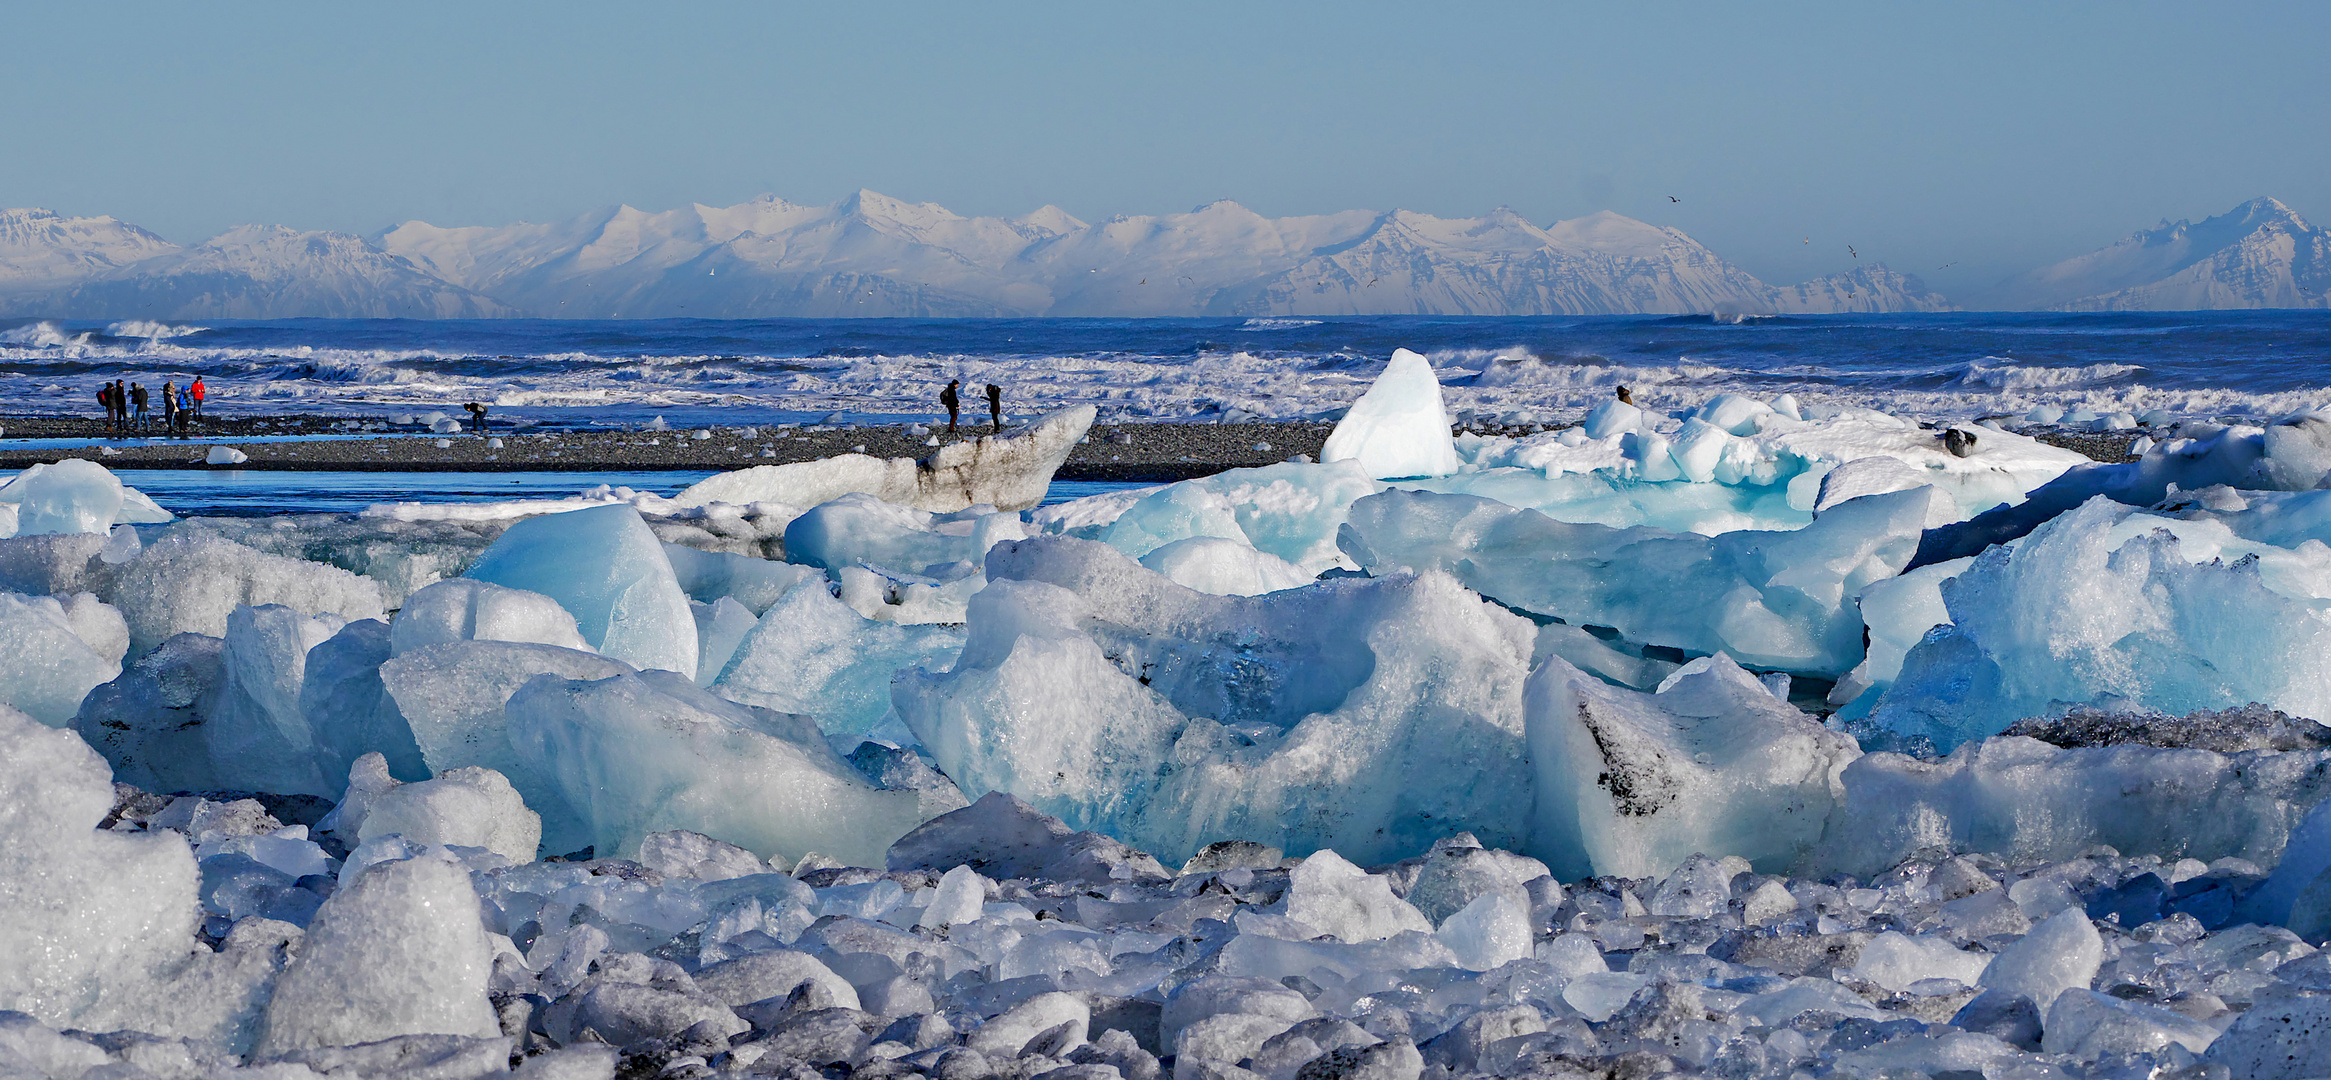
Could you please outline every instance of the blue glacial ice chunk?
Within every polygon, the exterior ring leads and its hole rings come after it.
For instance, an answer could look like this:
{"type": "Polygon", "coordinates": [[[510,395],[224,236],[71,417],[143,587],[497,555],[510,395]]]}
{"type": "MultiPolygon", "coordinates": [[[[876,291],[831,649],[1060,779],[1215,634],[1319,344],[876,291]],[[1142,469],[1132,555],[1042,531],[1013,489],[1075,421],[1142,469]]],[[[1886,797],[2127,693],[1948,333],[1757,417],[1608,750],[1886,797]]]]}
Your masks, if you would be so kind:
{"type": "Polygon", "coordinates": [[[1592,440],[1602,440],[1624,433],[1639,431],[1645,426],[1645,415],[1640,408],[1618,400],[1614,397],[1597,404],[1585,417],[1583,427],[1585,436],[1592,440]]]}
{"type": "Polygon", "coordinates": [[[578,849],[592,842],[552,776],[539,771],[516,751],[509,733],[506,704],[521,686],[537,676],[552,675],[574,679],[603,679],[635,670],[621,661],[595,653],[533,643],[470,641],[433,646],[387,660],[377,667],[384,691],[383,714],[406,726],[424,765],[414,780],[469,765],[491,769],[507,777],[527,804],[543,816],[545,845],[556,854],[578,849]]]}
{"type": "Polygon", "coordinates": [[[1735,532],[1716,537],[1568,523],[1478,497],[1391,490],[1355,503],[1340,541],[1351,558],[1372,573],[1439,568],[1499,602],[1570,623],[1615,628],[1629,641],[1705,654],[1724,652],[1749,665],[1835,677],[1861,661],[1862,622],[1851,601],[1864,585],[1896,575],[1917,546],[1935,490],[1921,488],[1847,501],[1796,532],[1735,532]]]}
{"type": "Polygon", "coordinates": [[[657,538],[631,505],[613,504],[523,520],[510,527],[479,558],[464,577],[548,595],[571,613],[585,642],[602,653],[643,669],[665,669],[692,675],[697,671],[697,635],[687,599],[657,538]]]}
{"type": "Polygon", "coordinates": [[[52,727],[69,727],[89,691],[119,676],[127,635],[119,615],[87,594],[65,599],[0,592],[0,703],[17,709],[52,727]],[[116,635],[121,649],[114,648],[116,635]]]}
{"type": "Polygon", "coordinates": [[[2331,567],[2323,559],[2267,550],[2223,564],[2216,550],[2188,551],[2184,545],[2231,542],[2232,535],[2142,514],[2100,497],[2044,525],[2013,547],[1993,547],[1940,589],[1952,623],[1931,633],[1905,656],[1900,676],[1870,714],[1873,724],[1901,738],[1929,740],[1941,752],[2000,731],[2019,719],[2078,704],[2159,710],[2173,715],[2260,702],[2294,715],[2331,720],[2331,626],[2312,597],[2331,595],[2331,567]]]}
{"type": "Polygon", "coordinates": [[[323,776],[313,733],[300,702],[308,653],[340,631],[343,622],[336,617],[310,618],[282,604],[238,608],[229,616],[223,654],[224,678],[218,700],[203,729],[216,783],[227,788],[289,794],[332,795],[338,788],[323,776]]]}
{"type": "Polygon", "coordinates": [[[1930,761],[1890,752],[1868,753],[1847,766],[1841,777],[1844,793],[1817,856],[1802,869],[1815,873],[1877,874],[1924,852],[1987,852],[2019,864],[2062,861],[2098,844],[2109,845],[2129,856],[2154,855],[2166,860],[2241,858],[2263,865],[2275,864],[2294,825],[2331,790],[2331,751],[2221,753],[2131,745],[2063,748],[2018,736],[1966,742],[1946,758],[1930,761]]]}
{"type": "Polygon", "coordinates": [[[902,675],[892,696],[905,722],[968,796],[1007,791],[1079,828],[1108,833],[1175,863],[1225,836],[1253,840],[1301,855],[1327,846],[1363,862],[1411,855],[1453,830],[1469,829],[1501,847],[1522,846],[1530,776],[1521,759],[1520,690],[1533,640],[1529,623],[1479,599],[1444,574],[1333,581],[1258,597],[1212,596],[1181,588],[1102,544],[1047,536],[996,547],[987,560],[991,585],[972,599],[965,651],[949,672],[902,675]]]}
{"type": "Polygon", "coordinates": [[[585,681],[540,676],[519,689],[507,704],[510,741],[530,772],[551,779],[585,827],[590,843],[603,854],[633,853],[650,833],[682,828],[737,845],[764,857],[780,854],[792,861],[813,850],[862,866],[879,866],[890,844],[933,815],[961,804],[937,791],[880,789],[833,751],[815,725],[806,718],[758,709],[717,698],[675,673],[650,671],[585,681]]]}
{"type": "Polygon", "coordinates": [[[1461,463],[1455,448],[1451,424],[1437,379],[1426,357],[1406,349],[1397,349],[1386,368],[1331,432],[1321,451],[1322,463],[1356,460],[1374,479],[1445,475],[1457,471],[1461,463]]]}
{"type": "Polygon", "coordinates": [[[117,523],[159,524],[174,519],[140,492],[125,487],[111,471],[83,459],[67,459],[53,463],[32,465],[0,486],[0,504],[15,513],[15,531],[4,535],[105,534],[117,523]]]}
{"type": "Polygon", "coordinates": [[[369,752],[383,755],[387,771],[403,780],[423,780],[430,775],[408,723],[383,685],[379,669],[391,657],[389,624],[377,619],[351,621],[334,635],[308,652],[297,703],[311,733],[318,767],[324,779],[336,785],[326,796],[338,799],[337,781],[347,776],[355,761],[369,752]]]}
{"type": "Polygon", "coordinates": [[[738,702],[815,717],[821,729],[831,734],[865,734],[890,712],[890,685],[898,672],[917,669],[943,669],[961,651],[965,637],[960,629],[940,626],[904,626],[866,619],[829,593],[821,580],[797,586],[742,637],[731,660],[711,686],[715,693],[738,702]]]}
{"type": "Polygon", "coordinates": [[[700,686],[710,686],[725,669],[744,637],[759,624],[753,611],[737,601],[723,595],[711,604],[691,601],[691,611],[696,621],[698,635],[699,667],[694,681],[700,686]]]}
{"type": "Polygon", "coordinates": [[[1597,875],[1642,876],[1667,873],[1693,855],[1739,856],[1763,873],[1784,872],[1819,845],[1830,809],[1845,794],[1839,775],[1860,753],[1851,737],[1828,730],[1774,695],[1727,657],[1717,655],[1685,665],[1655,693],[1645,694],[1609,685],[1552,656],[1531,675],[1528,694],[1528,754],[1535,776],[1535,827],[1530,852],[1548,863],[1558,880],[1597,875]]]}
{"type": "Polygon", "coordinates": [[[1001,541],[1026,537],[1028,529],[1017,514],[998,513],[991,507],[974,507],[948,514],[937,514],[856,492],[814,507],[793,520],[784,531],[785,551],[790,561],[831,570],[866,564],[946,580],[974,571],[988,548],[1001,541]]]}
{"type": "Polygon", "coordinates": [[[1295,566],[1308,575],[1348,564],[1337,547],[1337,532],[1354,503],[1379,489],[1358,462],[1325,464],[1285,463],[1253,469],[1236,469],[1158,489],[1128,507],[1094,537],[1137,559],[1176,541],[1200,536],[1236,540],[1295,566]]]}
{"type": "Polygon", "coordinates": [[[695,601],[711,605],[724,598],[736,601],[757,617],[794,586],[803,581],[824,576],[816,568],[730,552],[706,551],[667,542],[663,548],[682,589],[695,601]]]}

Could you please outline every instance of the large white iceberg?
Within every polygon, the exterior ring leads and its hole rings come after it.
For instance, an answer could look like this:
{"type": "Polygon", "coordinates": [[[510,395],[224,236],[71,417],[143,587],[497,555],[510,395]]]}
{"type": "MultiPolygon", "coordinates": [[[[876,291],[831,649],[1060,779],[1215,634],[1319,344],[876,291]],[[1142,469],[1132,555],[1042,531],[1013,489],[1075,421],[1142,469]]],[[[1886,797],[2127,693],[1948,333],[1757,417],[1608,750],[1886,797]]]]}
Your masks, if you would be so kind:
{"type": "Polygon", "coordinates": [[[717,502],[733,504],[771,503],[810,508],[855,492],[928,511],[950,513],[985,503],[1009,511],[1027,510],[1042,502],[1053,475],[1089,429],[1097,413],[1092,406],[1081,405],[1046,414],[1030,424],[1005,433],[949,443],[921,462],[906,458],[882,459],[854,453],[816,461],[752,467],[707,478],[675,495],[670,502],[679,507],[698,507],[717,502]]]}
{"type": "Polygon", "coordinates": [[[208,534],[167,534],[111,570],[110,580],[98,592],[121,611],[129,628],[133,652],[143,654],[178,632],[223,636],[230,614],[239,607],[281,604],[309,616],[331,613],[346,619],[378,618],[384,614],[383,594],[376,582],[339,568],[267,553],[208,534]]]}
{"type": "Polygon", "coordinates": [[[1334,428],[1321,450],[1321,462],[1357,461],[1370,477],[1383,479],[1443,475],[1455,472],[1460,465],[1439,383],[1426,357],[1406,349],[1396,349],[1386,368],[1334,428]]]}
{"type": "Polygon", "coordinates": [[[509,527],[463,576],[550,597],[572,614],[584,641],[600,652],[643,669],[658,668],[693,675],[698,668],[695,621],[662,546],[634,507],[619,504],[527,519],[509,527]]]}

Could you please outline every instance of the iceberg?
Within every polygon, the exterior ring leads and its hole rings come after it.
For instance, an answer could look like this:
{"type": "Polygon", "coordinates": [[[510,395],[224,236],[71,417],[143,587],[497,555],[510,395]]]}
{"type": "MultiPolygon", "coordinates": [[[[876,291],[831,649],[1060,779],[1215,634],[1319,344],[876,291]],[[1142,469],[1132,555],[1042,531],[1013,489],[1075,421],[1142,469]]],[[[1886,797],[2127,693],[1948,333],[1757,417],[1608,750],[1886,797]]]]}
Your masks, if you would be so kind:
{"type": "Polygon", "coordinates": [[[1842,792],[1817,854],[1803,869],[1817,873],[1876,874],[1910,859],[1941,853],[1982,852],[2021,863],[2067,860],[2101,843],[2131,856],[2210,861],[2235,857],[2270,866],[2283,857],[2286,840],[2309,809],[2331,792],[2331,751],[2250,751],[2233,754],[2135,745],[2060,748],[2029,738],[2006,736],[1967,742],[1943,759],[1924,760],[1892,752],[1873,752],[1852,761],[1841,773],[1842,792]]]}
{"type": "Polygon", "coordinates": [[[106,534],[119,523],[162,524],[174,518],[137,490],[125,487],[111,471],[84,459],[65,459],[54,463],[32,465],[0,486],[0,506],[13,512],[16,527],[3,535],[106,534]]]}
{"type": "Polygon", "coordinates": [[[1321,462],[1357,461],[1370,477],[1381,479],[1445,475],[1457,471],[1460,464],[1439,383],[1426,357],[1406,349],[1396,349],[1386,368],[1334,428],[1321,451],[1321,462]]]}
{"type": "Polygon", "coordinates": [[[945,445],[923,461],[852,454],[808,462],[753,467],[707,478],[675,495],[670,502],[679,507],[701,507],[718,502],[738,505],[769,503],[811,508],[856,492],[929,512],[950,513],[985,504],[1015,513],[1040,504],[1054,474],[1089,429],[1097,413],[1091,405],[1081,405],[1048,413],[1028,425],[994,436],[984,436],[945,445]]]}
{"type": "Polygon", "coordinates": [[[1852,601],[1865,585],[1894,576],[1914,551],[1936,492],[1923,488],[1855,499],[1832,508],[1806,528],[1791,532],[1735,532],[1716,537],[1571,523],[1476,497],[1390,490],[1355,503],[1339,541],[1351,559],[1375,575],[1402,570],[1442,570],[1500,603],[1576,625],[1613,627],[1629,641],[1705,655],[1724,652],[1749,665],[1835,677],[1862,660],[1862,621],[1852,601]]]}
{"type": "Polygon", "coordinates": [[[212,535],[167,534],[112,569],[110,580],[95,591],[119,609],[127,623],[133,652],[146,653],[174,634],[188,632],[217,637],[225,635],[229,616],[239,607],[280,604],[312,617],[329,613],[348,620],[383,617],[383,595],[376,582],[339,568],[266,553],[212,535]]]}
{"type": "Polygon", "coordinates": [[[505,531],[463,575],[471,579],[546,595],[572,614],[583,640],[602,653],[642,669],[663,669],[693,675],[698,668],[696,624],[661,543],[632,506],[616,504],[522,520],[505,531]]]}
{"type": "Polygon", "coordinates": [[[1316,465],[1293,463],[1232,470],[1155,489],[1122,509],[1107,525],[1089,525],[1070,534],[1103,541],[1137,560],[1175,542],[1196,538],[1219,538],[1238,542],[1286,563],[1310,577],[1331,568],[1350,566],[1337,547],[1337,532],[1356,502],[1379,489],[1357,462],[1316,465]]]}
{"type": "Polygon", "coordinates": [[[790,561],[834,571],[862,564],[940,580],[952,580],[975,572],[987,549],[1004,540],[1023,539],[1028,533],[1018,515],[997,512],[991,507],[977,506],[951,514],[937,514],[856,492],[817,506],[794,519],[785,529],[785,548],[790,561]]]}
{"type": "Polygon", "coordinates": [[[127,647],[127,633],[120,616],[89,593],[70,598],[71,607],[54,597],[0,593],[0,702],[53,727],[69,727],[89,692],[121,675],[121,659],[127,647]]]}
{"type": "Polygon", "coordinates": [[[217,700],[202,729],[218,787],[288,794],[329,795],[335,790],[323,774],[312,727],[300,706],[308,652],[334,636],[343,624],[338,618],[311,619],[281,604],[238,608],[229,616],[222,655],[223,679],[217,700]]]}
{"type": "Polygon", "coordinates": [[[1774,695],[1727,657],[1720,654],[1687,664],[1651,695],[1611,686],[1552,656],[1530,676],[1527,700],[1528,757],[1535,774],[1535,825],[1528,848],[1565,880],[1595,875],[1664,875],[1695,854],[1742,857],[1761,872],[1783,872],[1816,851],[1831,810],[1847,793],[1839,776],[1861,753],[1851,737],[1828,730],[1774,695]]]}
{"type": "Polygon", "coordinates": [[[191,849],[179,835],[130,836],[99,829],[115,798],[107,764],[74,734],[48,727],[13,709],[0,706],[0,949],[11,959],[0,967],[0,1009],[29,1014],[61,1028],[135,1000],[149,982],[165,975],[195,949],[198,874],[191,849]]]}
{"type": "Polygon", "coordinates": [[[836,754],[809,720],[725,701],[668,672],[650,671],[593,680],[540,676],[523,685],[506,706],[509,740],[528,773],[548,779],[584,825],[595,851],[633,853],[650,833],[682,828],[746,848],[760,856],[782,855],[790,862],[815,850],[877,866],[891,843],[937,812],[922,791],[881,789],[836,754]]]}
{"type": "Polygon", "coordinates": [[[471,579],[453,579],[425,586],[408,597],[390,625],[390,649],[392,657],[435,645],[472,640],[530,642],[588,651],[574,616],[549,596],[471,579]]]}
{"type": "Polygon", "coordinates": [[[898,625],[866,619],[828,592],[822,580],[799,585],[766,612],[737,645],[733,657],[711,685],[714,693],[737,702],[814,717],[825,733],[858,736],[871,731],[890,711],[892,679],[901,671],[942,668],[960,653],[965,639],[961,631],[951,627],[898,625]]]}
{"type": "MultiPolygon", "coordinates": [[[[1939,588],[1951,622],[1927,635],[1905,655],[1898,680],[1876,702],[1869,723],[1896,738],[1925,741],[1941,752],[2004,730],[2014,721],[2084,703],[2109,709],[2142,708],[2177,714],[2259,702],[2295,715],[2331,719],[2331,628],[2316,597],[2331,596],[2331,552],[2249,552],[2229,563],[2186,549],[2186,542],[2214,543],[2188,523],[2141,515],[2100,496],[2034,531],[2012,547],[1994,547],[1939,588]]],[[[2215,543],[2236,539],[2220,525],[2215,543]]]]}
{"type": "Polygon", "coordinates": [[[1443,573],[1343,580],[1251,598],[1206,595],[1176,585],[1103,544],[1046,536],[996,546],[988,556],[989,587],[972,598],[965,650],[950,671],[902,674],[892,694],[905,723],[968,797],[1006,791],[1079,828],[1101,831],[1177,862],[1222,836],[1249,839],[1303,854],[1326,846],[1364,861],[1400,857],[1460,828],[1505,847],[1522,845],[1530,780],[1522,759],[1520,694],[1533,640],[1528,622],[1484,602],[1443,573]]]}

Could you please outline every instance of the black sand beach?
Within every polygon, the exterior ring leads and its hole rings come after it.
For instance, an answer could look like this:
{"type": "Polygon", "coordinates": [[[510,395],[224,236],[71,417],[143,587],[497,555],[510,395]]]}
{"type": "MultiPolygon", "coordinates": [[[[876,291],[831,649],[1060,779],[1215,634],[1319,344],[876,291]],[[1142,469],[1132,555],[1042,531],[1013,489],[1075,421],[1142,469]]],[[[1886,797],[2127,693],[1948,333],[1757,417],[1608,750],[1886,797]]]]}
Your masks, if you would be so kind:
{"type": "MultiPolygon", "coordinates": [[[[431,435],[413,426],[365,437],[304,441],[254,441],[270,437],[344,435],[346,417],[296,415],[207,418],[185,437],[110,438],[97,420],[81,417],[30,416],[0,417],[0,470],[74,457],[89,458],[114,469],[187,468],[417,472],[720,470],[812,460],[848,453],[921,458],[936,448],[904,426],[721,427],[659,431],[532,431],[495,428],[489,433],[499,446],[476,434],[431,435]],[[224,445],[243,451],[250,460],[233,466],[208,466],[203,459],[209,447],[224,445]],[[37,448],[7,446],[11,438],[87,439],[83,445],[37,448]]],[[[1316,459],[1333,424],[1314,422],[1259,422],[1234,424],[1150,423],[1096,425],[1057,475],[1064,480],[1171,482],[1235,468],[1267,465],[1303,455],[1316,459]]],[[[2104,462],[2129,461],[2128,447],[2142,431],[2102,433],[2041,429],[2028,434],[2104,462]]],[[[943,441],[978,437],[967,430],[943,441]]],[[[1496,433],[1526,436],[1527,429],[1496,433]]]]}

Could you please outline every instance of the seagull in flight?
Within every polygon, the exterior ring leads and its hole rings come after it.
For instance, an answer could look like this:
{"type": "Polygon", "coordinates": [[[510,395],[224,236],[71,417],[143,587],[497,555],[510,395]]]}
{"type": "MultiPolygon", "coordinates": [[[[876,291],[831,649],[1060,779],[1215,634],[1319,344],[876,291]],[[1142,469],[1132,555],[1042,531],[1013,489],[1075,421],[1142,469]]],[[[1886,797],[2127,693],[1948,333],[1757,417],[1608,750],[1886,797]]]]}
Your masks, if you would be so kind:
{"type": "Polygon", "coordinates": [[[1956,261],[1944,264],[1943,266],[1937,267],[1937,270],[1948,269],[1949,267],[1957,265],[1956,261]]]}
{"type": "Polygon", "coordinates": [[[1680,199],[1674,196],[1670,195],[1666,197],[1668,197],[1671,203],[1680,203],[1680,199]]]}
{"type": "Polygon", "coordinates": [[[1855,250],[1853,246],[1849,244],[1849,254],[1858,260],[1858,251],[1855,250]]]}
{"type": "Polygon", "coordinates": [[[1380,277],[1374,277],[1363,287],[1371,287],[1377,283],[1380,279],[1380,277]]]}
{"type": "Polygon", "coordinates": [[[1809,236],[1803,240],[1803,243],[1807,244],[1811,243],[1810,242],[1809,236]]]}

